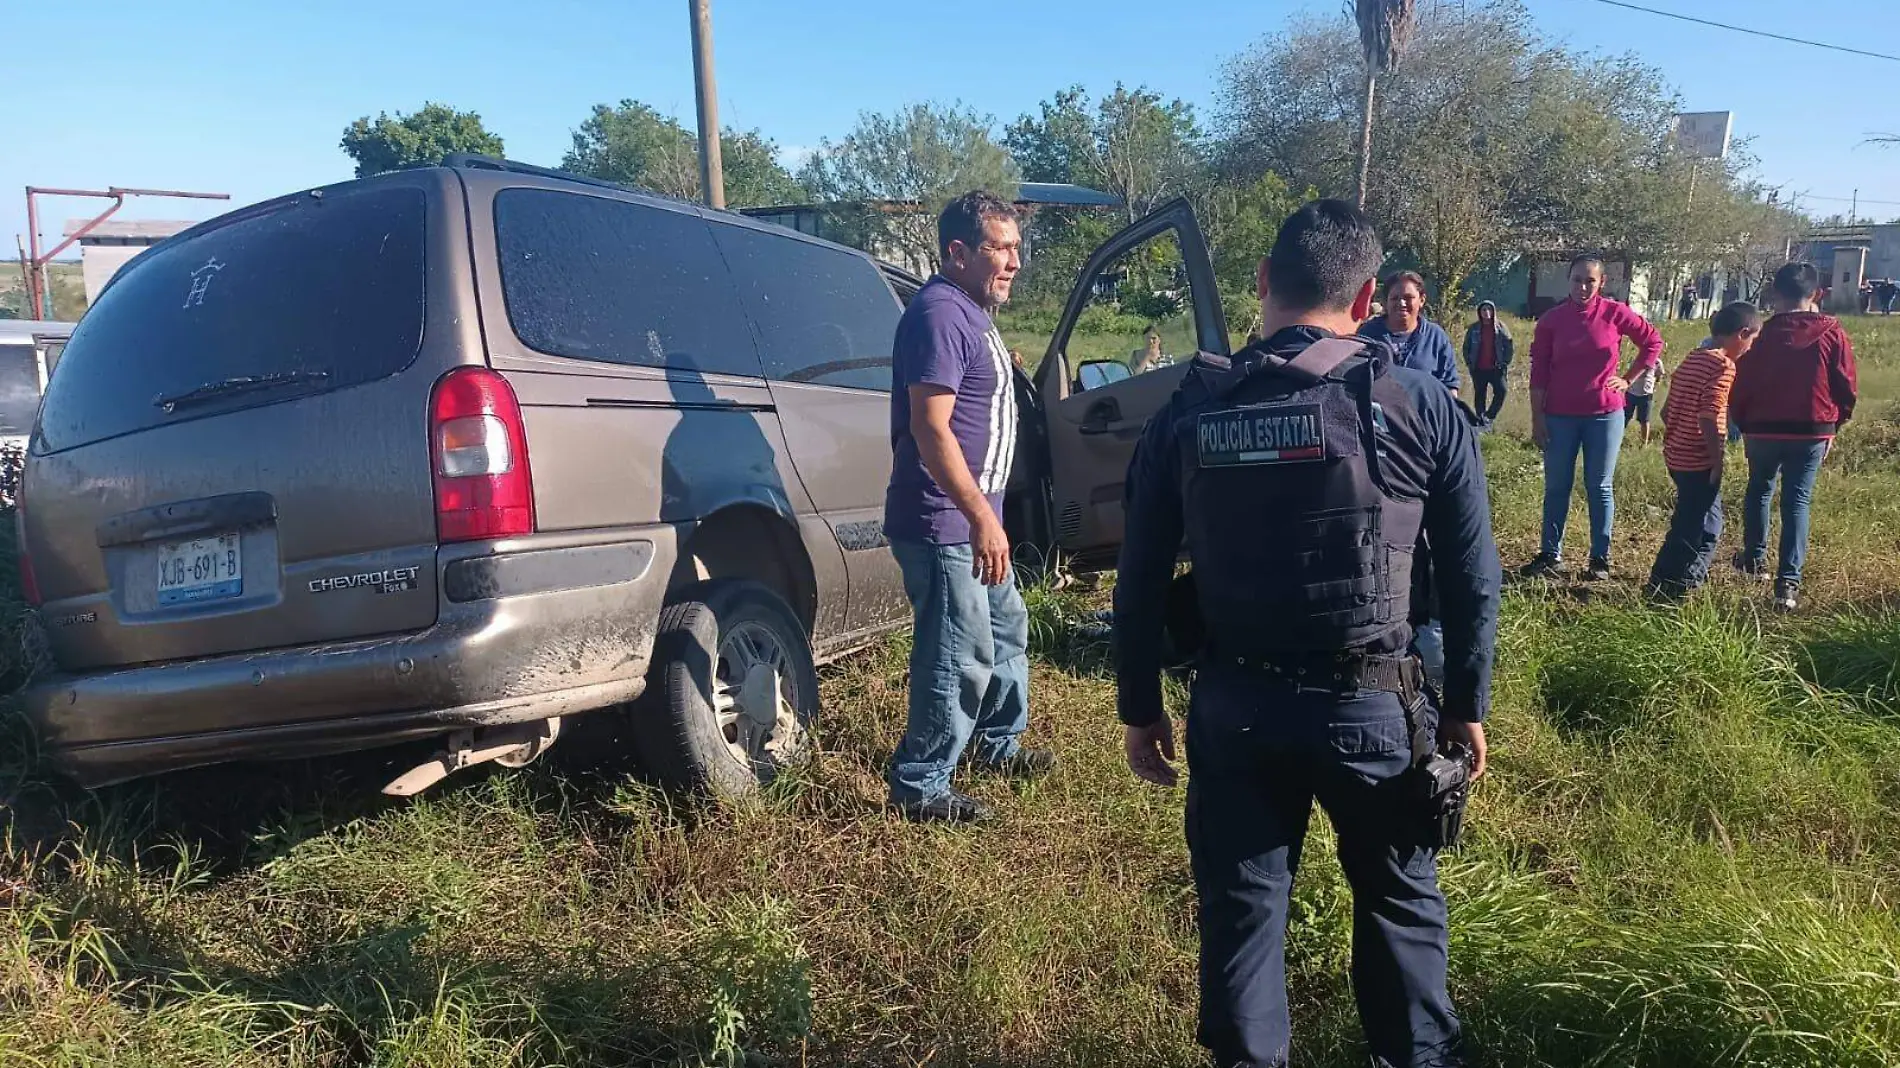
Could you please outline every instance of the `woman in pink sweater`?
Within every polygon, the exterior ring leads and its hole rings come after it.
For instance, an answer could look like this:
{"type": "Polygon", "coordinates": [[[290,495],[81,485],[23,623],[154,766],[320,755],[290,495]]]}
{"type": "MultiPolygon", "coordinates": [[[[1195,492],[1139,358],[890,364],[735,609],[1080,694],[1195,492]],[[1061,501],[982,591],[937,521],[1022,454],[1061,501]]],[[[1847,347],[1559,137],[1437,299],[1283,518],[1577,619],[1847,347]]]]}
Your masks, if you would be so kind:
{"type": "Polygon", "coordinates": [[[1577,459],[1581,452],[1591,531],[1588,579],[1608,578],[1614,508],[1613,479],[1623,432],[1624,395],[1631,379],[1659,362],[1663,344],[1659,332],[1631,308],[1601,295],[1604,270],[1600,259],[1583,255],[1570,265],[1570,298],[1547,310],[1536,323],[1531,350],[1530,385],[1534,441],[1544,452],[1545,491],[1540,552],[1524,569],[1526,575],[1552,574],[1561,570],[1563,541],[1577,459]],[[1639,352],[1627,370],[1618,371],[1622,339],[1634,341],[1639,352]]]}

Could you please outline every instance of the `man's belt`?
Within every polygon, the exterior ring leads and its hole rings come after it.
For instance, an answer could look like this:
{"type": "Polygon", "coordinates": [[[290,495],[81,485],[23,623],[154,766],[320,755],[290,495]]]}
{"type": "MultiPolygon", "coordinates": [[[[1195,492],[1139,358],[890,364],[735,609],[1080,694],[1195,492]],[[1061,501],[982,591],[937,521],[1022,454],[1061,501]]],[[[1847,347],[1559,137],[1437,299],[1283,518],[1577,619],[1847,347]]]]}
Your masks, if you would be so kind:
{"type": "Polygon", "coordinates": [[[1215,648],[1208,650],[1211,664],[1227,666],[1284,680],[1301,686],[1342,691],[1357,690],[1383,691],[1407,695],[1420,691],[1423,679],[1422,666],[1415,656],[1405,653],[1272,653],[1247,655],[1215,648]]]}

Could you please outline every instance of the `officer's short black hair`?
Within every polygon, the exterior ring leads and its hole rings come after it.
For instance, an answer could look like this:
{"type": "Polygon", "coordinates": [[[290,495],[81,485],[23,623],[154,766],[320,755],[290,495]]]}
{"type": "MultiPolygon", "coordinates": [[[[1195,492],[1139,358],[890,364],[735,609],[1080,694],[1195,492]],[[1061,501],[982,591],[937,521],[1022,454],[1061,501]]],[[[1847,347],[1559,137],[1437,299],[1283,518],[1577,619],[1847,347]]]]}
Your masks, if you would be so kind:
{"type": "Polygon", "coordinates": [[[1762,323],[1762,315],[1754,304],[1744,301],[1737,301],[1725,305],[1712,316],[1709,324],[1711,336],[1716,339],[1734,336],[1747,329],[1759,329],[1762,323]]]}
{"type": "Polygon", "coordinates": [[[1384,258],[1383,247],[1370,218],[1348,201],[1330,198],[1306,203],[1283,222],[1268,258],[1268,281],[1272,300],[1281,307],[1290,310],[1337,310],[1350,308],[1364,283],[1376,277],[1384,258]]]}
{"type": "Polygon", "coordinates": [[[1787,263],[1777,270],[1772,281],[1772,289],[1779,296],[1789,301],[1804,302],[1810,299],[1819,288],[1819,272],[1813,264],[1805,261],[1787,263]]]}
{"type": "Polygon", "coordinates": [[[1018,213],[1014,207],[1000,197],[985,190],[972,190],[950,201],[940,214],[938,221],[938,241],[940,254],[947,258],[952,241],[961,241],[973,251],[983,240],[983,225],[987,219],[1018,221],[1018,213]]]}

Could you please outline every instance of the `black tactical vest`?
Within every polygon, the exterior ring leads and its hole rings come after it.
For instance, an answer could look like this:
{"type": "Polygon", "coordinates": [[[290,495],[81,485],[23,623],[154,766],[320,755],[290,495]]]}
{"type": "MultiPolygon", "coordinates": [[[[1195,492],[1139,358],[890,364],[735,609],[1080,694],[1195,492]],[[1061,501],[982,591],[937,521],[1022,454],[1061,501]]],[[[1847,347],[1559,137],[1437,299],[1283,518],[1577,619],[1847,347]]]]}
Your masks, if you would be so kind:
{"type": "Polygon", "coordinates": [[[1290,361],[1269,355],[1256,364],[1232,368],[1177,424],[1186,538],[1195,573],[1195,588],[1210,642],[1222,655],[1261,656],[1402,648],[1408,623],[1412,561],[1422,522],[1423,496],[1394,494],[1387,473],[1395,458],[1429,457],[1426,431],[1406,391],[1386,374],[1387,358],[1364,348],[1358,338],[1317,342],[1290,361]]]}

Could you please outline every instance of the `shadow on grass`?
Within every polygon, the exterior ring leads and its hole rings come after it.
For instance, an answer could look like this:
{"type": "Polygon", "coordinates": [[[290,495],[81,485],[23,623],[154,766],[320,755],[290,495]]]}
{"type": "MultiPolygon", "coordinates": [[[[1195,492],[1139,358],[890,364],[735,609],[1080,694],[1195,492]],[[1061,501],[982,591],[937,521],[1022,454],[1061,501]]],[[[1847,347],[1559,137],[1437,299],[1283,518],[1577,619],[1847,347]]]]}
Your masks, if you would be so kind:
{"type": "MultiPolygon", "coordinates": [[[[167,867],[184,860],[214,883],[267,865],[302,844],[356,821],[482,789],[496,775],[523,777],[522,801],[532,812],[563,815],[579,807],[609,815],[624,802],[627,789],[647,790],[619,723],[608,713],[572,718],[559,744],[527,769],[508,769],[492,763],[458,771],[416,799],[381,794],[382,786],[430,755],[439,744],[438,738],[315,758],[230,763],[178,771],[88,790],[66,778],[37,752],[31,730],[18,715],[0,716],[0,843],[0,877],[18,877],[31,870],[41,879],[62,879],[73,863],[88,855],[121,859],[143,867],[167,867]]],[[[689,798],[665,798],[665,810],[691,829],[703,807],[689,798]]]]}
{"type": "Polygon", "coordinates": [[[156,847],[172,855],[187,854],[221,875],[263,861],[303,840],[401,802],[378,793],[381,786],[425,751],[418,745],[304,760],[238,763],[186,770],[89,790],[74,783],[41,757],[31,730],[17,714],[7,714],[0,729],[0,832],[18,853],[56,863],[83,839],[88,847],[136,861],[156,847]]]}

